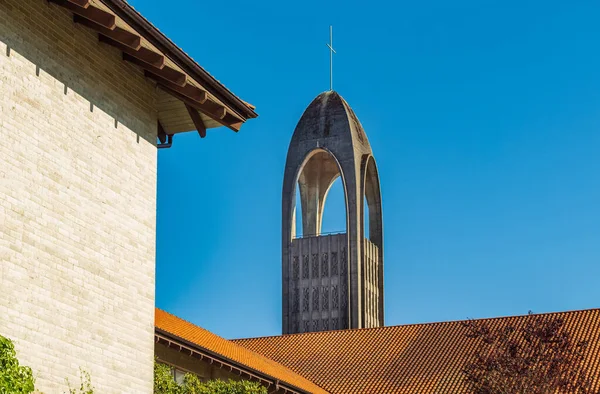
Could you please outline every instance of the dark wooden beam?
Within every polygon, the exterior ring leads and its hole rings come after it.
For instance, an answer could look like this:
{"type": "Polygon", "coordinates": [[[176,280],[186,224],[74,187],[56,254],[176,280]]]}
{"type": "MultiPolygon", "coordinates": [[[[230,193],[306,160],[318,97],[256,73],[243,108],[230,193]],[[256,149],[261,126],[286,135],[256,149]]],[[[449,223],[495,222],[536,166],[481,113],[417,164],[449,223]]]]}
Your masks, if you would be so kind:
{"type": "Polygon", "coordinates": [[[197,109],[189,105],[184,103],[189,114],[201,138],[205,138],[206,136],[206,127],[197,109]]]}
{"type": "Polygon", "coordinates": [[[205,109],[211,113],[214,117],[221,121],[221,123],[226,125],[238,132],[244,121],[237,116],[230,112],[227,108],[220,104],[212,101],[209,99],[204,105],[205,109]]]}
{"type": "Polygon", "coordinates": [[[90,4],[90,1],[88,0],[66,0],[77,5],[83,8],[88,8],[90,4]]]}
{"type": "Polygon", "coordinates": [[[105,43],[114,47],[146,63],[151,65],[156,68],[161,69],[164,67],[165,61],[165,57],[160,54],[150,50],[144,47],[143,46],[136,50],[105,35],[99,33],[99,38],[100,42],[105,43]]]}
{"type": "Polygon", "coordinates": [[[149,71],[154,74],[159,76],[183,88],[187,83],[187,75],[167,66],[165,66],[161,69],[154,66],[146,62],[127,53],[123,53],[123,60],[130,62],[140,67],[145,70],[149,71]]]}
{"type": "Polygon", "coordinates": [[[208,96],[207,92],[190,84],[187,84],[182,87],[150,71],[146,70],[144,75],[149,78],[153,79],[161,85],[165,86],[174,91],[195,101],[200,105],[202,105],[207,102],[208,96]]]}
{"type": "Polygon", "coordinates": [[[172,146],[173,142],[173,134],[167,134],[166,137],[166,143],[163,143],[157,144],[157,148],[160,149],[169,148],[172,146]]]}
{"type": "Polygon", "coordinates": [[[241,122],[230,123],[228,127],[236,132],[238,132],[241,128],[244,122],[240,121],[241,122]]]}
{"type": "Polygon", "coordinates": [[[244,123],[244,121],[236,114],[231,113],[228,110],[223,120],[229,123],[236,123],[241,122],[239,123],[244,123]]]}
{"type": "Polygon", "coordinates": [[[167,140],[167,135],[160,121],[157,121],[157,136],[159,140],[162,144],[165,144],[167,140]]]}
{"type": "Polygon", "coordinates": [[[87,7],[79,5],[82,1],[72,0],[48,0],[69,10],[74,13],[92,21],[108,29],[113,30],[116,26],[116,16],[110,13],[89,5],[87,7]]]}
{"type": "Polygon", "coordinates": [[[211,114],[211,116],[215,118],[215,120],[223,120],[227,114],[227,110],[224,106],[209,99],[203,104],[203,108],[211,114]]]}
{"type": "Polygon", "coordinates": [[[207,104],[207,109],[211,111],[215,116],[216,117],[221,120],[224,119],[227,114],[227,109],[223,106],[221,106],[216,103],[209,101],[205,104],[207,104]]]}
{"type": "Polygon", "coordinates": [[[159,83],[160,88],[174,97],[180,100],[185,104],[187,104],[221,124],[235,131],[239,131],[243,122],[228,123],[226,120],[222,119],[216,114],[212,113],[208,110],[204,104],[195,101],[190,98],[159,83]]]}
{"type": "Polygon", "coordinates": [[[116,27],[112,30],[105,27],[95,22],[76,14],[73,17],[75,22],[92,29],[130,48],[137,51],[141,48],[141,37],[137,35],[119,27],[116,27]]]}

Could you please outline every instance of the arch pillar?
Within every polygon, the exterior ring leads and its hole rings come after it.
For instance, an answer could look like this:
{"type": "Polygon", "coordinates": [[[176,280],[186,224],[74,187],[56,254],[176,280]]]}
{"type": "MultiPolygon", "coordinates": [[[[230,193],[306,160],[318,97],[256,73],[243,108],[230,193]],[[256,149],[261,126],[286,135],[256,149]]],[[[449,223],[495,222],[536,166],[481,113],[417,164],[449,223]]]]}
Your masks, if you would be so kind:
{"type": "Polygon", "coordinates": [[[369,305],[373,310],[373,321],[369,324],[365,321],[365,326],[375,325],[380,326],[384,326],[384,304],[383,273],[384,269],[383,250],[383,218],[381,192],[379,177],[376,163],[374,157],[370,155],[364,155],[361,166],[362,194],[365,197],[362,200],[361,217],[365,220],[365,210],[364,203],[365,198],[370,211],[368,217],[370,233],[368,238],[364,233],[363,241],[365,252],[362,254],[363,258],[363,265],[366,271],[370,270],[370,274],[363,277],[364,287],[373,287],[378,291],[363,299],[363,307],[370,310],[369,305]]]}

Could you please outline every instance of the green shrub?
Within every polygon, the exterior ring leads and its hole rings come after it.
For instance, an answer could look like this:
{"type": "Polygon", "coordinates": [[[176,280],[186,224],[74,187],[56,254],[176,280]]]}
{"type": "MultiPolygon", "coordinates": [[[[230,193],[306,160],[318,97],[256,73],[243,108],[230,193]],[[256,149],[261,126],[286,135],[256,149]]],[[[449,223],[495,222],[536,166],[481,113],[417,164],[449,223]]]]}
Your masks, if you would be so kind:
{"type": "Polygon", "coordinates": [[[182,388],[176,383],[173,377],[171,372],[171,368],[167,365],[155,362],[154,367],[154,394],[183,394],[182,388]]]}
{"type": "Polygon", "coordinates": [[[24,366],[20,366],[16,356],[14,345],[11,340],[0,335],[0,394],[29,394],[35,390],[34,386],[35,380],[34,380],[31,368],[24,366]]]}
{"type": "Polygon", "coordinates": [[[206,382],[201,382],[197,376],[189,373],[185,375],[183,384],[178,386],[171,373],[171,367],[157,362],[154,369],[154,394],[267,394],[267,389],[256,382],[228,380],[230,381],[215,380],[206,382]]]}
{"type": "Polygon", "coordinates": [[[183,388],[185,394],[267,394],[267,391],[265,387],[256,382],[246,381],[236,381],[232,380],[226,381],[218,380],[214,380],[203,383],[194,375],[190,374],[186,374],[183,388]]]}

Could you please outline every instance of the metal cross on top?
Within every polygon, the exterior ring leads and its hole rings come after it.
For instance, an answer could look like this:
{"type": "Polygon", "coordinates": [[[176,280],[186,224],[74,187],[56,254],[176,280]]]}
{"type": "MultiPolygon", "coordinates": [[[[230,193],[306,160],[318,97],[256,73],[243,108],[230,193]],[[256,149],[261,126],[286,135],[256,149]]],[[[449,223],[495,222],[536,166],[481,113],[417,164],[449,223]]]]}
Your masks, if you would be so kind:
{"type": "Polygon", "coordinates": [[[337,52],[333,48],[332,27],[331,25],[330,27],[330,43],[328,44],[327,45],[330,50],[330,91],[333,91],[333,54],[337,52]]]}

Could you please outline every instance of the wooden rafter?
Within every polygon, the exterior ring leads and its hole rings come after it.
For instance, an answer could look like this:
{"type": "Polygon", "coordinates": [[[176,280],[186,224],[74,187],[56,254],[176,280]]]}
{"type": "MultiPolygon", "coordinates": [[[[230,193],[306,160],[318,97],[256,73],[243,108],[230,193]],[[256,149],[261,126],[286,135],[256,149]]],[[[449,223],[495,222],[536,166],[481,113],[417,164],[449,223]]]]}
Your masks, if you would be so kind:
{"type": "Polygon", "coordinates": [[[100,42],[110,45],[142,61],[151,65],[156,68],[163,69],[165,62],[165,57],[160,54],[150,50],[142,46],[137,50],[132,48],[109,37],[99,33],[99,38],[100,42]]]}
{"type": "Polygon", "coordinates": [[[123,53],[123,59],[134,64],[143,69],[161,77],[168,81],[183,88],[186,85],[188,80],[187,75],[165,65],[162,69],[154,66],[138,58],[127,53],[123,53]]]}
{"type": "Polygon", "coordinates": [[[74,14],[73,18],[75,22],[92,29],[134,50],[139,50],[141,47],[141,37],[137,35],[119,27],[115,27],[114,29],[109,29],[95,22],[76,14],[74,14]]]}
{"type": "Polygon", "coordinates": [[[177,92],[195,101],[200,105],[207,103],[208,97],[208,93],[204,90],[190,84],[185,84],[184,86],[180,86],[165,78],[154,73],[150,71],[146,70],[145,72],[145,76],[154,80],[160,84],[160,85],[165,86],[172,90],[177,92]]]}
{"type": "Polygon", "coordinates": [[[206,136],[206,127],[197,109],[193,107],[188,104],[185,104],[187,110],[201,138],[205,138],[206,136]]]}
{"type": "Polygon", "coordinates": [[[162,144],[165,144],[167,141],[167,135],[160,121],[157,121],[157,136],[159,140],[162,144]]]}
{"type": "Polygon", "coordinates": [[[88,8],[90,4],[90,1],[88,0],[66,0],[77,5],[83,8],[88,8]]]}
{"type": "Polygon", "coordinates": [[[173,134],[167,134],[159,120],[157,122],[157,136],[161,144],[157,144],[157,148],[162,149],[171,147],[173,142],[173,134]]]}
{"type": "MultiPolygon", "coordinates": [[[[245,121],[237,115],[231,112],[222,104],[210,98],[207,91],[190,83],[187,74],[165,65],[166,59],[164,55],[143,46],[141,36],[117,26],[116,15],[93,6],[89,0],[47,0],[71,11],[75,22],[98,32],[100,42],[113,46],[123,52],[123,59],[143,69],[146,77],[153,79],[163,90],[184,103],[193,122],[202,138],[206,137],[206,126],[198,112],[202,113],[223,125],[237,132],[245,121]]],[[[173,137],[163,130],[159,137],[164,145],[165,134],[169,140],[173,137]]],[[[161,130],[162,125],[158,125],[161,130]]]]}
{"type": "Polygon", "coordinates": [[[108,12],[102,10],[80,0],[49,0],[69,10],[78,15],[96,23],[108,29],[113,30],[116,26],[116,16],[108,12]],[[79,5],[84,3],[84,6],[79,5]]]}
{"type": "Polygon", "coordinates": [[[221,118],[218,114],[213,113],[204,105],[171,89],[170,88],[159,83],[160,88],[174,97],[196,109],[221,124],[231,129],[236,132],[240,130],[242,123],[237,118],[233,119],[228,112],[225,117],[221,118]]]}

